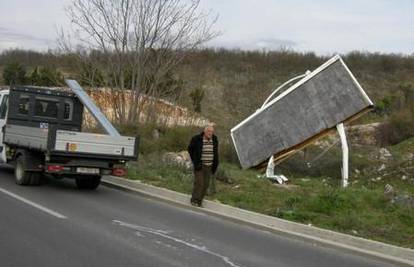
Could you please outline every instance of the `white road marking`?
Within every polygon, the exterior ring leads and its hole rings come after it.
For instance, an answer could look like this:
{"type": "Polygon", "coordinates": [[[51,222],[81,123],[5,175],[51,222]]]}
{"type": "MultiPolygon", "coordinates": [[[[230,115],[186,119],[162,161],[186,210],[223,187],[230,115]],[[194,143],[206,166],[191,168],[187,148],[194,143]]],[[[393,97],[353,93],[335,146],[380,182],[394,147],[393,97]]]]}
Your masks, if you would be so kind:
{"type": "Polygon", "coordinates": [[[33,202],[27,199],[13,193],[2,188],[0,188],[0,192],[12,197],[25,203],[42,211],[47,213],[60,219],[67,219],[67,217],[59,213],[45,207],[39,204],[33,202]]]}
{"type": "Polygon", "coordinates": [[[135,230],[139,232],[143,232],[153,234],[185,245],[192,248],[203,252],[222,259],[224,262],[233,267],[241,267],[241,266],[234,263],[227,257],[219,254],[210,250],[204,246],[200,246],[180,239],[172,236],[168,235],[168,231],[166,231],[158,230],[147,227],[136,225],[131,224],[116,220],[113,220],[113,223],[117,224],[121,226],[135,230]]]}

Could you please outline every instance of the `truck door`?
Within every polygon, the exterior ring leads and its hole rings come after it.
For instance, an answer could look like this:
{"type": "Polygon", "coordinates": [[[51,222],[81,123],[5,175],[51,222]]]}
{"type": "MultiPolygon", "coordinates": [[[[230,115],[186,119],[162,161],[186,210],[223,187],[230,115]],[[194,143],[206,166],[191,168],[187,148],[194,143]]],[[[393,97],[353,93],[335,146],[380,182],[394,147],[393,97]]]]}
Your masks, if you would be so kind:
{"type": "Polygon", "coordinates": [[[8,108],[8,96],[9,98],[8,92],[0,92],[0,163],[5,163],[7,162],[6,157],[6,151],[5,146],[3,142],[4,134],[4,127],[6,123],[6,120],[8,108]]]}

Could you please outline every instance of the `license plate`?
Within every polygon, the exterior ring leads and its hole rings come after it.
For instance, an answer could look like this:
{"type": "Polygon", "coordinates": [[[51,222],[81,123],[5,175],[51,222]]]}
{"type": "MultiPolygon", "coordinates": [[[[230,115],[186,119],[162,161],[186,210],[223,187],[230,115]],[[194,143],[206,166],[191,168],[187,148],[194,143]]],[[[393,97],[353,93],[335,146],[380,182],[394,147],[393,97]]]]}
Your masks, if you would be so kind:
{"type": "Polygon", "coordinates": [[[99,168],[90,168],[78,167],[77,170],[78,173],[89,174],[99,174],[99,168]]]}

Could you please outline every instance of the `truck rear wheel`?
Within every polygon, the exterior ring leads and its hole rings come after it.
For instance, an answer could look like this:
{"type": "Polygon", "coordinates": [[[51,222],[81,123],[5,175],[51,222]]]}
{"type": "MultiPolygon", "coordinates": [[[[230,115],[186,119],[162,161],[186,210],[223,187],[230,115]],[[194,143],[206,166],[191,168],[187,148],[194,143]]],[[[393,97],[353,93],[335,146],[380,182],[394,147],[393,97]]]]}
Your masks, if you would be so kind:
{"type": "Polygon", "coordinates": [[[98,187],[101,181],[101,176],[88,176],[86,177],[76,178],[76,184],[79,189],[94,190],[98,187]]]}
{"type": "Polygon", "coordinates": [[[31,172],[26,170],[26,160],[24,155],[20,155],[17,159],[16,161],[15,172],[15,180],[16,184],[21,185],[39,185],[41,180],[41,173],[39,172],[31,172]]]}

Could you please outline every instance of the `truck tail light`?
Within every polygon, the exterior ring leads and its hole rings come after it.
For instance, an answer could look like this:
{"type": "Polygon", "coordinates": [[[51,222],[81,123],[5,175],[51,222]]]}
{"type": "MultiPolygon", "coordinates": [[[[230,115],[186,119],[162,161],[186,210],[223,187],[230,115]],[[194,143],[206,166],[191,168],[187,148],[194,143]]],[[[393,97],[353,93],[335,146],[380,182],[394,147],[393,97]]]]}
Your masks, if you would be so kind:
{"type": "Polygon", "coordinates": [[[113,167],[112,174],[112,175],[121,177],[125,176],[127,172],[125,168],[115,167],[114,169],[113,167]]]}
{"type": "Polygon", "coordinates": [[[60,172],[64,170],[64,167],[60,165],[48,165],[47,167],[47,171],[50,172],[60,172]]]}

